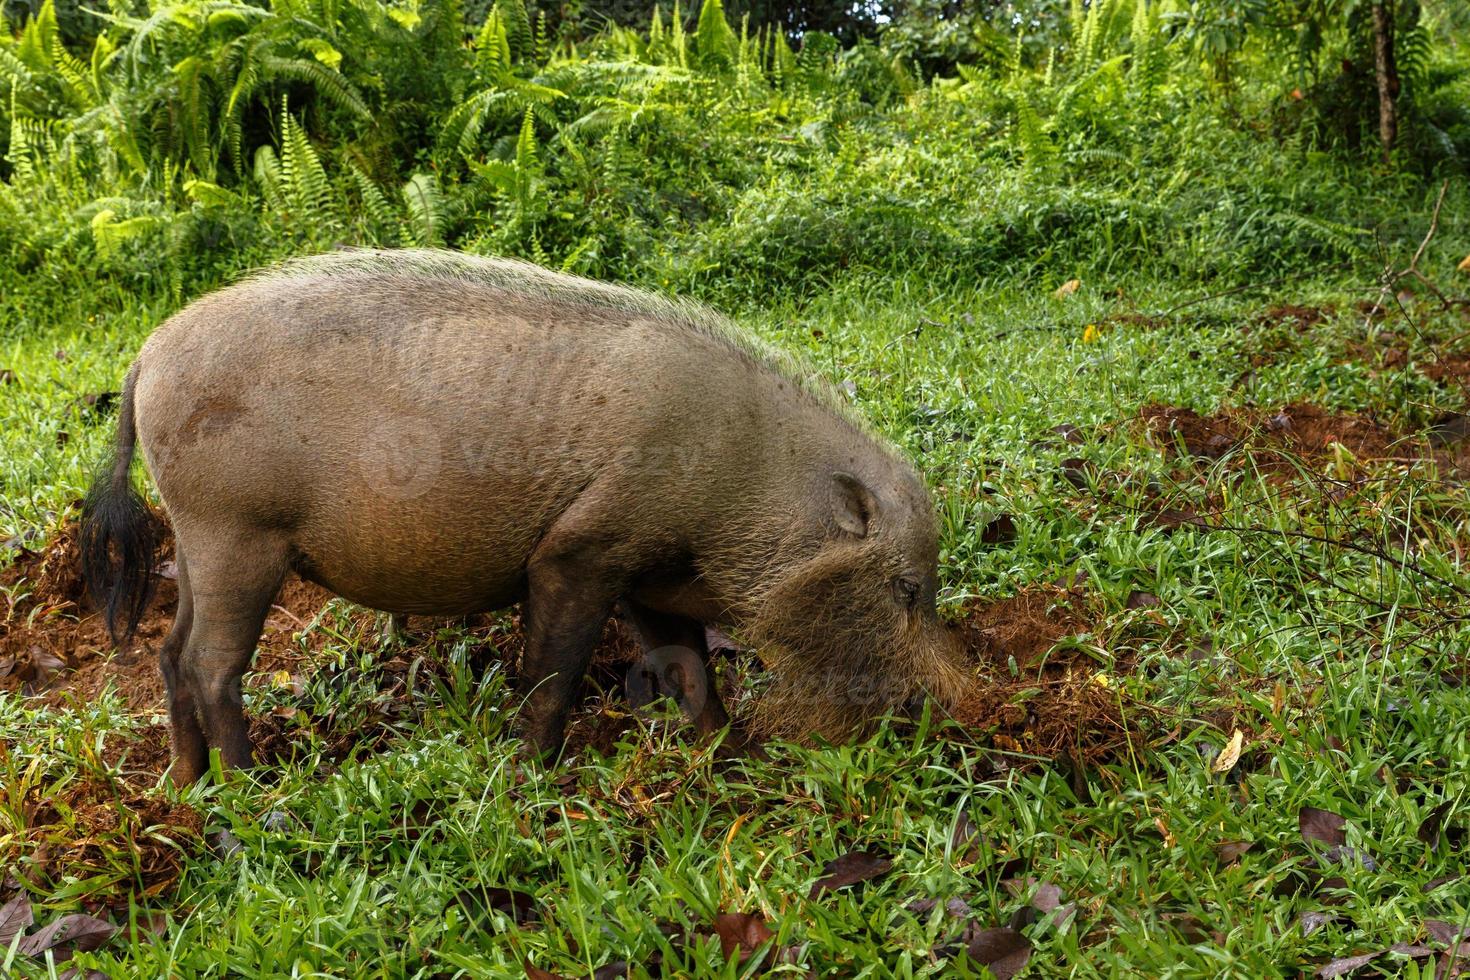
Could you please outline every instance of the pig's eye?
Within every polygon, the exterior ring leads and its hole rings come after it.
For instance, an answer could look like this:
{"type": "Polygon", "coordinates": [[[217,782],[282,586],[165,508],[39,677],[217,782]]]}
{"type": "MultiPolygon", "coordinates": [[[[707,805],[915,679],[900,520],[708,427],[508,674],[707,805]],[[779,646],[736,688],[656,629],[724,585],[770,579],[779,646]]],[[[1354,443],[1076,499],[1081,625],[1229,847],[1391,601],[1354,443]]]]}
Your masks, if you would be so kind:
{"type": "Polygon", "coordinates": [[[894,580],[893,585],[895,599],[902,606],[911,608],[917,603],[921,590],[921,585],[916,579],[900,576],[894,580]]]}

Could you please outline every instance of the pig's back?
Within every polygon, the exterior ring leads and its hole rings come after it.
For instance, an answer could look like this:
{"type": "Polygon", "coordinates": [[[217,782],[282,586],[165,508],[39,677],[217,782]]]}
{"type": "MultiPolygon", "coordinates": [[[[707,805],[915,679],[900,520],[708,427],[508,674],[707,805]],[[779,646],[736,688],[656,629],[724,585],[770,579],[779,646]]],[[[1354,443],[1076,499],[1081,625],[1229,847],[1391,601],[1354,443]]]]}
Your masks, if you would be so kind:
{"type": "Polygon", "coordinates": [[[311,577],[364,604],[410,612],[446,612],[502,606],[517,597],[526,558],[545,530],[591,480],[610,465],[687,462],[678,446],[652,444],[688,429],[668,421],[690,410],[690,370],[704,371],[710,390],[749,383],[735,376],[753,369],[714,337],[597,284],[587,292],[508,288],[500,283],[397,270],[385,275],[328,268],[244,282],[200,300],[161,327],[142,349],[136,396],[138,427],[149,467],[176,522],[240,519],[289,532],[311,577]]]}

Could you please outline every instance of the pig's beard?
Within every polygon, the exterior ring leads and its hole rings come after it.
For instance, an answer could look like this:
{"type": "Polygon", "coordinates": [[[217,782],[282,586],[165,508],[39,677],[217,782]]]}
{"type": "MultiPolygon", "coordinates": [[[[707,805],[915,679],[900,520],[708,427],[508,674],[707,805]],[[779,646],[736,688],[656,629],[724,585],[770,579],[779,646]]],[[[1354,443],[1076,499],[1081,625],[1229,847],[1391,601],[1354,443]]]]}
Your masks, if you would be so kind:
{"type": "Polygon", "coordinates": [[[957,645],[945,627],[905,613],[887,599],[887,576],[875,554],[867,565],[858,549],[845,549],[806,561],[771,584],[757,598],[742,632],[756,647],[776,677],[757,705],[752,728],[765,737],[804,739],[813,735],[832,740],[847,739],[870,727],[875,720],[904,706],[913,696],[928,692],[948,708],[961,703],[974,681],[962,665],[957,645]]]}

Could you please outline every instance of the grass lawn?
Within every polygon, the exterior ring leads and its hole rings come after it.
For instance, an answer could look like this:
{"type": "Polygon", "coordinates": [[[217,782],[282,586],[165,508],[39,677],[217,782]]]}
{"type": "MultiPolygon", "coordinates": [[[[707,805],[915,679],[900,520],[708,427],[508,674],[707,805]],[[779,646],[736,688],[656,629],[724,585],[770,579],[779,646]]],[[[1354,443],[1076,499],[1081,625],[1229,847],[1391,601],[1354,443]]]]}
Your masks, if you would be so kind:
{"type": "MultiPolygon", "coordinates": [[[[995,698],[969,719],[892,722],[864,742],[834,747],[769,746],[769,759],[728,761],[681,730],[672,715],[631,718],[606,669],[576,720],[576,754],[548,772],[518,761],[507,733],[516,705],[494,650],[513,639],[508,617],[465,628],[421,624],[404,647],[381,648],[374,614],[335,601],[315,612],[288,606],[269,658],[249,683],[248,708],[287,758],[251,776],[232,773],[180,794],[159,782],[165,719],[145,691],[69,689],[69,673],[35,665],[17,638],[63,625],[76,609],[38,601],[42,583],[10,574],[3,652],[12,693],[0,697],[0,859],[43,925],[71,912],[101,915],[122,929],[66,963],[1,951],[0,969],[31,977],[93,969],[119,976],[795,976],[1006,976],[1025,960],[1026,976],[1264,977],[1308,974],[1340,957],[1380,953],[1357,972],[1430,977],[1470,963],[1446,944],[1470,924],[1470,882],[1464,865],[1470,725],[1465,649],[1467,514],[1457,416],[1467,403],[1454,355],[1470,350],[1470,307],[1446,308],[1424,287],[1368,316],[1378,292],[1371,273],[1340,273],[1219,296],[1158,280],[1009,285],[850,274],[817,296],[734,310],[750,328],[809,358],[919,461],[941,504],[945,612],[966,623],[995,698]]],[[[103,284],[90,297],[52,295],[43,285],[0,302],[13,329],[0,354],[0,539],[45,555],[113,427],[106,393],[170,302],[103,284]]],[[[1463,292],[1464,219],[1448,222],[1422,268],[1449,293],[1463,292]]],[[[152,656],[134,650],[108,668],[111,678],[152,677],[152,656]]],[[[748,655],[723,664],[738,702],[759,674],[748,655]]]]}

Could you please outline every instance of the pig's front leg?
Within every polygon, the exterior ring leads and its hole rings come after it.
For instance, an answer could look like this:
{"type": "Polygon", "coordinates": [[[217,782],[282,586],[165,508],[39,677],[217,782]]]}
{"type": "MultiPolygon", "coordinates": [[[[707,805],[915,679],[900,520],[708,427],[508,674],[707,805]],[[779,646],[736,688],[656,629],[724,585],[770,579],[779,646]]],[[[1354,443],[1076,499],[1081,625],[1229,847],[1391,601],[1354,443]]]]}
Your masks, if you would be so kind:
{"type": "Polygon", "coordinates": [[[522,609],[526,640],[519,681],[525,698],[520,715],[520,733],[544,757],[554,757],[563,745],[567,718],[622,583],[616,579],[614,551],[592,528],[605,525],[586,494],[558,521],[533,554],[527,570],[528,593],[522,609]]]}

